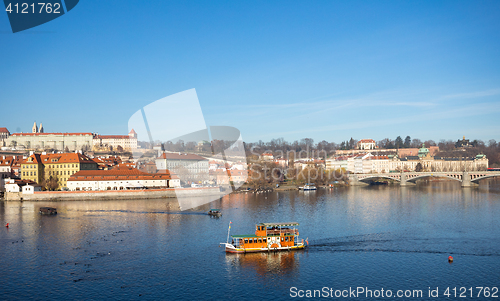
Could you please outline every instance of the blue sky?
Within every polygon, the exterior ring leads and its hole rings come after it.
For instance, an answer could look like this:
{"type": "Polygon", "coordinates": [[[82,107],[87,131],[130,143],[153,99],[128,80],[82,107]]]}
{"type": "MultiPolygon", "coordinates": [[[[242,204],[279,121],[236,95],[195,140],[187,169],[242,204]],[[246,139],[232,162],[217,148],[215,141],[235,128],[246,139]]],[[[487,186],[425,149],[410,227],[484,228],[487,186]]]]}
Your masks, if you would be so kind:
{"type": "Polygon", "coordinates": [[[247,142],[283,137],[289,141],[312,137],[317,142],[325,140],[339,143],[352,137],[356,139],[372,138],[376,140],[409,136],[423,140],[458,139],[464,135],[469,138],[500,141],[500,1],[142,1],[81,1],[72,11],[52,22],[12,35],[6,13],[0,13],[0,102],[2,109],[0,124],[13,132],[30,130],[34,121],[42,122],[47,132],[98,132],[102,134],[127,134],[127,120],[139,109],[160,98],[192,88],[196,89],[207,125],[224,125],[238,128],[247,142]]]}

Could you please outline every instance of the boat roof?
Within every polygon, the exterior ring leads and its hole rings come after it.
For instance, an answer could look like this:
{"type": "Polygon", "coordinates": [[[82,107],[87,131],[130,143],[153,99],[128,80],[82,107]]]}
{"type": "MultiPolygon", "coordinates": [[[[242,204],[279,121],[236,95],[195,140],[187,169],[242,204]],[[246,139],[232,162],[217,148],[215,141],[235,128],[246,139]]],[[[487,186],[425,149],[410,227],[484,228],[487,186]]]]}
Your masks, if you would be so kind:
{"type": "Polygon", "coordinates": [[[220,211],[220,209],[210,209],[210,211],[220,211]]]}
{"type": "Polygon", "coordinates": [[[246,235],[231,235],[231,237],[236,238],[255,238],[259,237],[261,238],[264,236],[258,236],[254,234],[250,234],[246,235]]]}
{"type": "Polygon", "coordinates": [[[257,224],[257,225],[269,227],[284,226],[297,226],[300,224],[296,222],[289,222],[287,223],[263,223],[257,224]]]}

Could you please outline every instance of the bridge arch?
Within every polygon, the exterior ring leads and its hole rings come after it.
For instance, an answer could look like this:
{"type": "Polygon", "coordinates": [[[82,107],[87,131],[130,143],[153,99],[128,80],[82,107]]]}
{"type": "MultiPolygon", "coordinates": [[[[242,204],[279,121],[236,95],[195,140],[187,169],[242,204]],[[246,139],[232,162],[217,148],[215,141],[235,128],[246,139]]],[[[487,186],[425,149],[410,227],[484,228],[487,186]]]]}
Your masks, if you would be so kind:
{"type": "Polygon", "coordinates": [[[364,182],[368,182],[364,180],[382,179],[387,179],[391,180],[400,181],[400,179],[396,177],[393,177],[381,175],[373,175],[375,176],[371,176],[360,178],[359,181],[364,182]]]}
{"type": "Polygon", "coordinates": [[[497,174],[493,175],[487,175],[479,177],[472,179],[471,178],[471,182],[477,183],[481,180],[488,178],[496,177],[500,177],[500,174],[497,174]]]}
{"type": "Polygon", "coordinates": [[[414,183],[419,179],[434,177],[443,178],[448,178],[457,181],[462,182],[462,179],[460,178],[453,177],[448,175],[432,174],[427,174],[425,175],[420,175],[406,179],[407,182],[411,182],[414,183]]]}

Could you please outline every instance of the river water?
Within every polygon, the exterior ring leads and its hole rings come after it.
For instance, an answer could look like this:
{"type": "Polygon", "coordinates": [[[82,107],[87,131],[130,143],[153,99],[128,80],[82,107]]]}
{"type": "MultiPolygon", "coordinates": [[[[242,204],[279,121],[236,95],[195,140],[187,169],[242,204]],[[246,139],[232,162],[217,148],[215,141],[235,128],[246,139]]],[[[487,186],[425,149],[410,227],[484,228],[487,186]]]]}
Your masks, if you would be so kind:
{"type": "Polygon", "coordinates": [[[387,186],[345,187],[307,192],[275,192],[264,194],[234,194],[207,205],[183,212],[178,212],[176,202],[171,200],[143,200],[92,202],[0,202],[0,300],[47,300],[62,299],[85,300],[219,300],[296,299],[308,293],[334,297],[349,294],[346,299],[386,299],[389,290],[394,298],[399,291],[405,300],[444,299],[447,287],[450,299],[498,300],[495,288],[500,286],[500,181],[486,180],[477,188],[462,189],[456,182],[431,182],[412,187],[387,186]],[[228,225],[231,220],[231,234],[251,234],[259,222],[299,222],[300,237],[309,239],[309,248],[303,251],[263,254],[225,254],[218,244],[226,241],[228,225]],[[57,206],[57,216],[41,216],[37,210],[42,206],[57,206]],[[210,208],[222,208],[223,216],[217,219],[204,214],[210,208]],[[437,293],[438,298],[429,298],[429,290],[437,293]],[[353,290],[366,290],[353,296],[353,290]],[[454,262],[448,263],[448,256],[453,256],[454,262]]]}

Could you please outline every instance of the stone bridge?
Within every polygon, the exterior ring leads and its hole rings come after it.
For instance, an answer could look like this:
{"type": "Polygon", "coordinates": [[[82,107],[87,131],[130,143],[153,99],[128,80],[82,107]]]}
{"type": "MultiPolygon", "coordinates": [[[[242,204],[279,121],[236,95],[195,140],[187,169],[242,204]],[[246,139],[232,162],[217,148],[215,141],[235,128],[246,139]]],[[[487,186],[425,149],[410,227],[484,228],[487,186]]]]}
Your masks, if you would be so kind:
{"type": "Polygon", "coordinates": [[[380,178],[387,179],[391,179],[399,182],[401,186],[406,186],[414,184],[417,180],[429,177],[438,177],[447,178],[461,182],[461,187],[471,187],[477,185],[480,180],[492,177],[496,177],[500,176],[500,172],[496,171],[473,171],[469,172],[412,172],[390,173],[366,174],[349,174],[349,184],[352,186],[363,185],[371,180],[380,178]]]}

